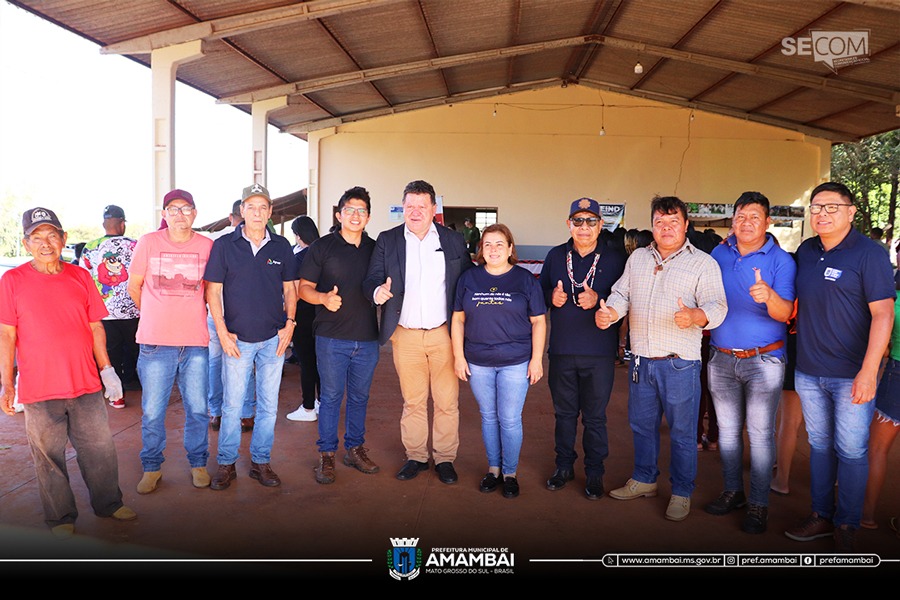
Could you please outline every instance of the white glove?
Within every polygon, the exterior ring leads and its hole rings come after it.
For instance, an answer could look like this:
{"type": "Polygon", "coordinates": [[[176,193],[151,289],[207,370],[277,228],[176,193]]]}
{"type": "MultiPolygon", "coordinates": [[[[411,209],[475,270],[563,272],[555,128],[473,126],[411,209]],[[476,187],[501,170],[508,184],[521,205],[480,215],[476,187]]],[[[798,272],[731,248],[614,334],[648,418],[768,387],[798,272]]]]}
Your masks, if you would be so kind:
{"type": "Polygon", "coordinates": [[[115,401],[120,399],[124,396],[123,387],[120,379],[116,373],[113,366],[109,366],[100,371],[101,380],[105,388],[104,396],[110,401],[115,401]]]}

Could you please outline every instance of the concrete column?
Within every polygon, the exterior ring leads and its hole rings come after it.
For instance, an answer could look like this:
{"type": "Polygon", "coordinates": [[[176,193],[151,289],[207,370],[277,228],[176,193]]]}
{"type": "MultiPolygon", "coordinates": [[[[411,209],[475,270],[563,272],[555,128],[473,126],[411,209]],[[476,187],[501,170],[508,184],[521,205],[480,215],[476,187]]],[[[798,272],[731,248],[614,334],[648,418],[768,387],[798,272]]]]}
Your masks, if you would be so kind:
{"type": "Polygon", "coordinates": [[[309,181],[307,189],[307,214],[313,218],[321,234],[326,233],[331,226],[332,220],[330,213],[330,203],[324,217],[320,212],[320,203],[319,199],[320,185],[320,143],[326,138],[336,134],[336,128],[333,127],[309,132],[307,136],[308,148],[309,181]]]}
{"type": "Polygon", "coordinates": [[[203,56],[202,43],[199,39],[191,42],[156,49],[151,52],[153,147],[154,176],[151,223],[158,222],[162,199],[166,193],[175,187],[175,115],[174,107],[176,72],[179,65],[203,56]]]}
{"type": "Polygon", "coordinates": [[[253,182],[268,187],[267,180],[267,143],[268,113],[273,110],[287,106],[287,96],[276,97],[251,103],[252,133],[253,182]]]}

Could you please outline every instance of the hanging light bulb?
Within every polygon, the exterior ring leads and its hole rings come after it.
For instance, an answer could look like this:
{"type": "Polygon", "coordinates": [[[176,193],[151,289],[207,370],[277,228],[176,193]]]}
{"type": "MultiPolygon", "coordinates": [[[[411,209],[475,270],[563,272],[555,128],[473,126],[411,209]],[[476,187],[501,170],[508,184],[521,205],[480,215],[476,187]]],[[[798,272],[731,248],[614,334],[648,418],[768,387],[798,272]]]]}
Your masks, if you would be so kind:
{"type": "Polygon", "coordinates": [[[642,74],[643,72],[643,67],[639,60],[635,65],[634,68],[634,73],[637,74],[642,74]]]}
{"type": "Polygon", "coordinates": [[[492,117],[496,117],[497,115],[497,106],[498,105],[494,104],[493,113],[492,112],[492,117]]]}
{"type": "Polygon", "coordinates": [[[599,134],[601,136],[605,136],[606,134],[605,129],[602,125],[599,134]]]}

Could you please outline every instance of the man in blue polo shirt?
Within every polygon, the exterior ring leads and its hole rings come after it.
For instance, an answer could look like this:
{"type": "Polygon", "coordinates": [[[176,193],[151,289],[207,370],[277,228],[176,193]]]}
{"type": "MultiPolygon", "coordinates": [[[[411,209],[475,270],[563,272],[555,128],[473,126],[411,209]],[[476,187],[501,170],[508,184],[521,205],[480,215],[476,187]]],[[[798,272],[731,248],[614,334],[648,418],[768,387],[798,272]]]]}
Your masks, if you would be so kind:
{"type": "Polygon", "coordinates": [[[712,355],[708,366],[709,386],[718,420],[719,434],[718,440],[724,480],[724,490],[718,498],[706,506],[706,513],[724,515],[747,504],[743,482],[743,428],[746,421],[750,445],[751,472],[749,505],[741,529],[748,533],[763,533],[766,529],[768,513],[768,498],[775,455],[775,416],[782,389],[785,366],[786,323],[793,310],[796,263],[765,230],[771,223],[768,198],[758,192],[744,192],[734,204],[733,234],[710,253],[721,269],[728,307],[728,312],[722,324],[711,332],[712,355]]]}
{"type": "Polygon", "coordinates": [[[798,354],[795,385],[800,398],[810,446],[812,513],[797,526],[784,532],[790,538],[801,542],[834,535],[836,550],[853,551],[855,531],[859,527],[868,473],[867,447],[879,369],[893,326],[895,293],[890,262],[884,249],[852,227],[855,210],[852,193],[842,183],[827,182],[815,187],[810,196],[810,224],[817,236],[802,243],[797,252],[798,354]],[[834,485],[838,482],[838,498],[835,506],[834,485]]]}
{"type": "Polygon", "coordinates": [[[241,211],[244,221],[234,232],[215,241],[204,277],[208,283],[207,301],[224,354],[223,374],[224,392],[221,426],[218,443],[218,469],[209,486],[215,490],[225,490],[236,477],[235,464],[239,451],[243,399],[254,368],[256,375],[257,414],[250,445],[251,463],[250,476],[265,486],[277,486],[282,483],[270,464],[284,353],[291,340],[295,320],[296,294],[293,282],[296,278],[292,247],[284,237],[269,233],[266,226],[272,212],[271,198],[265,187],[257,184],[243,189],[241,211]]]}

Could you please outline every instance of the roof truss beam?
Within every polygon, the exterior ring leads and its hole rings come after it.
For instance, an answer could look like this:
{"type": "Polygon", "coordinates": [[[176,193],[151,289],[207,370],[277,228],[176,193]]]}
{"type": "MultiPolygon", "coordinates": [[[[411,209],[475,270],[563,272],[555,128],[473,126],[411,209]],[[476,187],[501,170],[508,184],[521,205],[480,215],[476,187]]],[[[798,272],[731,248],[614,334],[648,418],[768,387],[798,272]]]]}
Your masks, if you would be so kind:
{"type": "Polygon", "coordinates": [[[483,62],[579,45],[598,44],[732,72],[795,84],[803,87],[828,91],[854,97],[860,100],[895,105],[900,104],[900,92],[872,85],[801,73],[778,67],[755,64],[601,35],[585,35],[430,59],[355,71],[265,88],[219,99],[220,104],[244,104],[283,95],[302,94],[406,75],[483,62]]]}
{"type": "Polygon", "coordinates": [[[159,48],[196,40],[213,40],[231,37],[259,30],[283,26],[296,22],[316,20],[335,15],[365,9],[375,8],[399,2],[404,0],[312,0],[302,3],[214,19],[159,32],[101,47],[101,54],[144,54],[159,48]]]}

